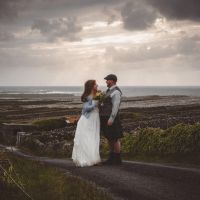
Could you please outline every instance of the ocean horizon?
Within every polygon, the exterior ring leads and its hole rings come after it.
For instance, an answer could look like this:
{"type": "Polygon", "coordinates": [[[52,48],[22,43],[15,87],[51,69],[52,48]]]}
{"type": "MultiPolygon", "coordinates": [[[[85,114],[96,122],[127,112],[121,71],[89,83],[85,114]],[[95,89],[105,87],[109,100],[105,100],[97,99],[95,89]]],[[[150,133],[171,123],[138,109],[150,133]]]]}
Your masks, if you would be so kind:
{"type": "MultiPolygon", "coordinates": [[[[191,96],[200,96],[200,86],[121,86],[119,85],[123,93],[123,95],[128,97],[133,96],[133,97],[138,96],[150,96],[154,95],[163,96],[180,95],[191,96]]],[[[67,94],[71,95],[80,96],[83,91],[83,86],[0,86],[0,94],[53,94],[67,94]]],[[[100,91],[101,90],[106,90],[106,86],[99,86],[100,91]]]]}

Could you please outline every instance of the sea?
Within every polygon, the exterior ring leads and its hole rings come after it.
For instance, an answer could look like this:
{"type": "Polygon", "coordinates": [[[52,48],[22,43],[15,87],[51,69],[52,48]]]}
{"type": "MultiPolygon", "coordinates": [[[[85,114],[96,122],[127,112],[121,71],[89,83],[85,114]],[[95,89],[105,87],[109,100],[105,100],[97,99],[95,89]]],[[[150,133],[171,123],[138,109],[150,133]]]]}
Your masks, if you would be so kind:
{"type": "MultiPolygon", "coordinates": [[[[150,96],[154,95],[163,96],[180,95],[189,96],[200,96],[200,86],[119,86],[123,92],[123,96],[131,97],[144,96],[150,96]]],[[[83,91],[83,87],[81,86],[0,86],[0,95],[3,94],[56,94],[68,94],[72,95],[79,96],[81,95],[83,91]]],[[[105,91],[107,87],[103,86],[100,86],[99,89],[105,91]]]]}

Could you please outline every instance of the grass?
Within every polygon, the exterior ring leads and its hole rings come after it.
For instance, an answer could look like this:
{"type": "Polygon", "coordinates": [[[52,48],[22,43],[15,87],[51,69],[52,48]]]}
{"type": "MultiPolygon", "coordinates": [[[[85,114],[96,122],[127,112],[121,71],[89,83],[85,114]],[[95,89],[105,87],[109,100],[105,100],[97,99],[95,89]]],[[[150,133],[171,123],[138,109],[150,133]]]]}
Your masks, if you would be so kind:
{"type": "Polygon", "coordinates": [[[51,130],[59,128],[62,128],[66,126],[67,124],[65,118],[60,118],[58,119],[50,119],[42,120],[34,122],[33,121],[33,125],[37,125],[35,126],[40,130],[51,130]]]}
{"type": "Polygon", "coordinates": [[[0,116],[0,124],[6,123],[9,122],[7,118],[5,117],[0,116]]]}
{"type": "Polygon", "coordinates": [[[142,114],[141,113],[131,112],[121,112],[120,114],[120,118],[123,119],[128,119],[137,120],[141,118],[142,116],[142,114]]]}
{"type": "MultiPolygon", "coordinates": [[[[101,199],[109,200],[113,199],[104,191],[99,189],[93,184],[76,177],[66,174],[58,169],[44,165],[44,164],[35,161],[25,160],[20,158],[9,156],[9,159],[12,161],[14,170],[20,178],[20,180],[23,184],[26,191],[34,200],[44,200],[48,199],[49,200],[74,200],[78,199],[81,200],[103,200],[101,199]]],[[[13,199],[18,200],[22,200],[27,199],[14,185],[5,183],[0,178],[0,184],[1,198],[8,200],[13,199]]]]}
{"type": "Polygon", "coordinates": [[[39,148],[23,146],[24,147],[20,147],[20,151],[26,154],[39,156],[43,156],[53,158],[67,158],[71,157],[72,152],[70,151],[59,149],[60,150],[49,149],[45,150],[47,149],[42,150],[44,149],[39,149],[39,148]]]}

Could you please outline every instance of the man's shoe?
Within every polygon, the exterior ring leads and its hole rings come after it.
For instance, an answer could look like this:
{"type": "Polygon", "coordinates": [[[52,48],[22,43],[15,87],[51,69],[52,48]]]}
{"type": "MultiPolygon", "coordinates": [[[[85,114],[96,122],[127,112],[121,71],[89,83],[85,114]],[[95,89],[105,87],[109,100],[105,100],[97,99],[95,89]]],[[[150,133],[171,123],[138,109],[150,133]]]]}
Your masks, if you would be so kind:
{"type": "Polygon", "coordinates": [[[114,159],[115,153],[113,152],[111,152],[108,159],[105,161],[101,163],[104,165],[112,165],[114,163],[114,159]]]}
{"type": "Polygon", "coordinates": [[[115,165],[121,165],[122,164],[121,155],[120,153],[115,153],[113,163],[115,165]]]}

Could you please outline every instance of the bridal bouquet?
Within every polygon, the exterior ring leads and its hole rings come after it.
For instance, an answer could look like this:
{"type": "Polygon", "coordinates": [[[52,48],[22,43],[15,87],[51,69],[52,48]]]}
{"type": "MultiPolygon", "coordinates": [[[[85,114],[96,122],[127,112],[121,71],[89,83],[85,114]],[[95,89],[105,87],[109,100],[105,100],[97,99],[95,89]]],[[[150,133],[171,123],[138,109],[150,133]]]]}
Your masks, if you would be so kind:
{"type": "Polygon", "coordinates": [[[98,90],[94,98],[92,99],[99,101],[100,103],[104,101],[103,100],[105,99],[105,93],[100,90],[98,90]]]}

